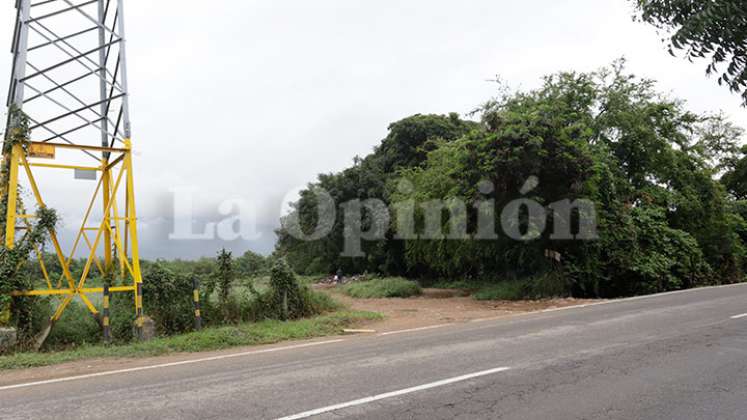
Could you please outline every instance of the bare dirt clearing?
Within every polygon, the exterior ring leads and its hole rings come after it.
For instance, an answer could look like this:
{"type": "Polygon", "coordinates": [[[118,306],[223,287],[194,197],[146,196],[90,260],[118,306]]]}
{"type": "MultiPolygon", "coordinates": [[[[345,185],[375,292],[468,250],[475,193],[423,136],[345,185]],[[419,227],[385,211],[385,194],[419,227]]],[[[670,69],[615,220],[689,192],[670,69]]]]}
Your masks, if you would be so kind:
{"type": "Polygon", "coordinates": [[[379,312],[385,316],[385,320],[366,322],[365,328],[381,332],[422,327],[448,323],[468,322],[473,320],[490,318],[590,303],[596,301],[567,298],[561,298],[531,301],[479,301],[467,296],[464,290],[424,288],[422,296],[407,298],[356,299],[346,296],[332,286],[317,286],[318,290],[324,291],[354,310],[379,312]]]}

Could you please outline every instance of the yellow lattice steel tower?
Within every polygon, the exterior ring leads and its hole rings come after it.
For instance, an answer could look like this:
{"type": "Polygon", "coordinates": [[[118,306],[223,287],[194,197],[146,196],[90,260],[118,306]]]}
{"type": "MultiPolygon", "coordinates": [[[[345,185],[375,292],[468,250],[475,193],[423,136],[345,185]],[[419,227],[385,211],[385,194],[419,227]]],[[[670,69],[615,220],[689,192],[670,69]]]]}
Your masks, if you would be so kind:
{"type": "Polygon", "coordinates": [[[128,103],[129,96],[126,66],[123,0],[16,0],[17,17],[13,38],[13,66],[7,104],[9,110],[6,134],[20,123],[11,110],[20,110],[29,120],[30,142],[16,145],[2,157],[10,161],[6,224],[0,234],[7,248],[14,248],[17,231],[26,228],[32,215],[19,205],[19,194],[26,193],[35,206],[56,208],[56,203],[44,201],[50,194],[68,209],[82,188],[88,188],[91,198],[80,203],[81,224],[73,238],[61,238],[58,232],[50,232],[51,242],[62,270],[60,278],[51,278],[38,249],[39,261],[44,277],[33,290],[18,290],[14,295],[58,296],[59,303],[50,321],[50,329],[74,298],[78,297],[98,320],[98,310],[89,295],[103,292],[103,287],[88,287],[86,283],[96,270],[102,277],[116,279],[109,291],[133,293],[138,326],[142,328],[142,296],[133,175],[131,131],[128,103]],[[71,260],[82,253],[87,256],[81,273],[71,273],[71,260]],[[70,188],[62,187],[69,176],[70,188]]]}

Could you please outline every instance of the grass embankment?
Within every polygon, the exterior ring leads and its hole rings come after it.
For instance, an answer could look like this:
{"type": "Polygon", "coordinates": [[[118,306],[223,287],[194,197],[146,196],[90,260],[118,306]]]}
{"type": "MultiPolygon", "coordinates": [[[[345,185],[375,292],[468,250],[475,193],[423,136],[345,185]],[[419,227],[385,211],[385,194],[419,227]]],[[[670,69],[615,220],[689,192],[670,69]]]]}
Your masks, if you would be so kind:
{"type": "Polygon", "coordinates": [[[353,326],[362,321],[381,319],[381,315],[373,312],[351,311],[341,311],[311,318],[285,322],[271,320],[228,326],[208,328],[195,332],[124,345],[85,345],[74,349],[47,353],[17,353],[0,357],[0,370],[45,366],[85,359],[100,358],[124,358],[157,356],[183,352],[195,352],[225,349],[231,347],[277,343],[281,341],[314,338],[342,333],[343,328],[353,326]]]}
{"type": "Polygon", "coordinates": [[[433,283],[430,287],[465,290],[476,300],[501,300],[505,301],[534,300],[571,296],[568,284],[561,276],[551,273],[528,278],[496,281],[484,280],[444,280],[433,283]]]}
{"type": "Polygon", "coordinates": [[[421,288],[416,282],[399,277],[393,277],[391,278],[383,278],[353,283],[343,286],[342,290],[345,294],[354,298],[391,298],[395,297],[404,298],[419,295],[423,292],[421,288]]]}
{"type": "Polygon", "coordinates": [[[517,281],[507,281],[499,283],[483,285],[472,293],[472,297],[476,300],[500,300],[513,301],[531,299],[527,290],[527,286],[523,282],[517,281]]]}

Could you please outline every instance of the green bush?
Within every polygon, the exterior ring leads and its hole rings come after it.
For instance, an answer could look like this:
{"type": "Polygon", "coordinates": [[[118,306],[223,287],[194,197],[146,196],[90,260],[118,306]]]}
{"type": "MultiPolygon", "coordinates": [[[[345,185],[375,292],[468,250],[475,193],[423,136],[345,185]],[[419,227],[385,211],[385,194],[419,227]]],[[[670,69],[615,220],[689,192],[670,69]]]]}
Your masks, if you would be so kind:
{"type": "Polygon", "coordinates": [[[68,306],[60,319],[52,329],[44,344],[45,347],[55,349],[87,344],[91,344],[100,343],[102,336],[102,332],[99,324],[84,304],[73,300],[68,306]]]}
{"type": "MultiPolygon", "coordinates": [[[[233,284],[236,278],[236,274],[232,257],[232,253],[223,248],[218,254],[216,261],[216,269],[214,281],[218,291],[221,305],[227,311],[231,310],[227,306],[234,303],[229,303],[229,298],[233,284]]],[[[226,312],[226,318],[228,318],[228,312],[226,312]]]]}
{"type": "Polygon", "coordinates": [[[14,316],[18,330],[18,341],[17,350],[32,349],[35,343],[35,337],[46,325],[56,306],[53,309],[52,302],[58,303],[57,298],[43,297],[24,297],[26,303],[22,306],[26,306],[25,316],[21,317],[17,311],[14,316]]]}
{"type": "Polygon", "coordinates": [[[314,292],[306,286],[301,284],[284,259],[280,258],[274,260],[269,281],[265,282],[254,279],[244,279],[240,284],[233,282],[231,287],[227,294],[222,294],[220,288],[215,290],[209,286],[202,290],[201,296],[203,319],[206,324],[216,326],[228,323],[253,322],[268,319],[296,319],[329,312],[340,308],[339,304],[325,294],[314,292]]]}
{"type": "MultiPolygon", "coordinates": [[[[331,312],[342,307],[326,294],[316,292],[299,282],[284,260],[277,258],[268,284],[255,288],[253,280],[243,279],[241,283],[231,281],[217,282],[204,282],[200,291],[203,321],[206,326],[219,326],[269,320],[296,319],[331,312]]],[[[154,320],[158,334],[164,336],[176,335],[192,330],[194,323],[192,277],[188,271],[175,271],[168,262],[143,263],[143,285],[144,313],[154,320]]],[[[82,303],[74,301],[67,308],[45,342],[45,349],[54,350],[98,343],[102,338],[101,327],[82,303]]],[[[111,297],[110,317],[113,337],[116,343],[127,343],[133,340],[133,327],[135,319],[134,299],[132,293],[113,293],[111,297]]],[[[28,320],[29,340],[18,349],[30,348],[33,338],[44,326],[58,303],[58,298],[33,298],[28,303],[33,306],[28,320]]]]}
{"type": "Polygon", "coordinates": [[[396,297],[403,298],[420,295],[423,291],[418,284],[400,277],[388,278],[375,279],[361,282],[351,283],[343,287],[342,290],[345,294],[355,298],[392,298],[396,297]]]}
{"type": "Polygon", "coordinates": [[[145,267],[143,275],[143,294],[145,314],[153,319],[159,333],[168,335],[180,333],[190,330],[194,324],[194,314],[192,298],[192,281],[188,276],[175,273],[158,262],[145,267]]]}
{"type": "Polygon", "coordinates": [[[270,283],[270,290],[265,299],[265,302],[268,318],[281,319],[283,320],[300,318],[314,314],[308,298],[308,294],[300,284],[284,258],[278,258],[275,261],[271,270],[270,283]]]}
{"type": "Polygon", "coordinates": [[[123,343],[130,342],[133,338],[133,328],[135,320],[135,310],[134,297],[132,293],[112,293],[110,303],[110,319],[112,336],[115,342],[119,342],[123,343]]]}

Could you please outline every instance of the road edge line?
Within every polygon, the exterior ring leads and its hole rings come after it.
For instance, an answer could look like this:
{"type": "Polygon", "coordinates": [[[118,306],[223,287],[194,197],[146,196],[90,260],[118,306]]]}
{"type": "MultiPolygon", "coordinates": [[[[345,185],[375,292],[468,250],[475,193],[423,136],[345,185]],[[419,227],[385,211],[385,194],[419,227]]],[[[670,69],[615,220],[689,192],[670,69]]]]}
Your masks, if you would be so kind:
{"type": "Polygon", "coordinates": [[[155,369],[206,362],[273,352],[309,347],[346,341],[343,339],[330,340],[286,346],[235,353],[214,356],[153,365],[141,366],[130,368],[106,371],[87,374],[44,380],[4,386],[0,386],[0,391],[31,387],[36,386],[93,378],[155,369]]]}
{"type": "Polygon", "coordinates": [[[279,418],[278,420],[298,420],[350,407],[366,404],[372,402],[425,390],[431,389],[484,376],[506,371],[510,369],[509,367],[499,367],[441,380],[399,390],[384,393],[362,398],[311,410],[279,418]]]}

